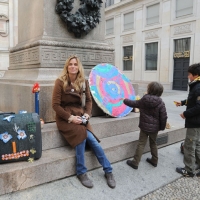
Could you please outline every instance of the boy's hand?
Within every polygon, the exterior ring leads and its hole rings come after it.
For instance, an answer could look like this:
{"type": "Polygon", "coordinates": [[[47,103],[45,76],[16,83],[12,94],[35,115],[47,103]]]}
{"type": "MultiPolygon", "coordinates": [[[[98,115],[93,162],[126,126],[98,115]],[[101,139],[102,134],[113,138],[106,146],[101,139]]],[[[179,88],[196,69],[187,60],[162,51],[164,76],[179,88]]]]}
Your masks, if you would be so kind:
{"type": "Polygon", "coordinates": [[[183,113],[181,113],[180,115],[184,120],[185,118],[185,117],[183,113]]]}
{"type": "Polygon", "coordinates": [[[122,101],[126,98],[121,98],[118,100],[122,101]]]}
{"type": "Polygon", "coordinates": [[[182,105],[181,102],[175,101],[174,102],[174,103],[177,107],[182,105]]]}

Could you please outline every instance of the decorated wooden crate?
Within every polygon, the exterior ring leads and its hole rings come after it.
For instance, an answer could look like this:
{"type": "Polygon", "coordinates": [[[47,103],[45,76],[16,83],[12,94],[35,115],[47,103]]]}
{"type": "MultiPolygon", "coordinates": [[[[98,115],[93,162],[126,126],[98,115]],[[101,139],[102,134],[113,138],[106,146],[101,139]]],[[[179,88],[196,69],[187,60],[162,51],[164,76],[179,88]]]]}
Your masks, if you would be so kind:
{"type": "Polygon", "coordinates": [[[0,164],[4,163],[20,161],[27,161],[31,162],[36,159],[40,158],[42,154],[42,146],[41,129],[41,125],[39,115],[36,113],[24,113],[20,114],[8,113],[1,113],[0,116],[0,164]]]}

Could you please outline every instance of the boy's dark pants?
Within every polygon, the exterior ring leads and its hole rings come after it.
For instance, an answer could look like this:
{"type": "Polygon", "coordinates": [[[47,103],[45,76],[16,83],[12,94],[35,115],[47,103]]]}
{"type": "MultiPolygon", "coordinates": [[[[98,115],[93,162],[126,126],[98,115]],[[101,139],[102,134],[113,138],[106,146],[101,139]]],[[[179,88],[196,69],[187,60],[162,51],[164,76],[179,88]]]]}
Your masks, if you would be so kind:
{"type": "Polygon", "coordinates": [[[189,172],[194,173],[195,171],[195,162],[196,160],[198,164],[200,167],[200,128],[187,128],[185,141],[184,144],[184,159],[185,169],[189,172]]]}
{"type": "Polygon", "coordinates": [[[156,140],[158,133],[159,132],[153,133],[144,132],[143,130],[140,130],[140,134],[138,143],[136,151],[134,156],[133,163],[134,165],[138,166],[141,159],[142,153],[143,155],[144,148],[147,142],[148,137],[149,137],[149,141],[151,152],[152,157],[151,160],[154,164],[157,164],[158,160],[158,152],[156,142],[156,140]]]}

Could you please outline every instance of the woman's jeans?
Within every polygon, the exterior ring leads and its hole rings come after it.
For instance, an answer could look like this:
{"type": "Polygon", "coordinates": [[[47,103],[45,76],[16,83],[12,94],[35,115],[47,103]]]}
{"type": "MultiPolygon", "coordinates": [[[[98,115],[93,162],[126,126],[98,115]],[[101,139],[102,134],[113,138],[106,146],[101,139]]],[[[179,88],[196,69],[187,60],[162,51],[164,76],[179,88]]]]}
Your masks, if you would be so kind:
{"type": "Polygon", "coordinates": [[[104,152],[102,148],[96,139],[91,132],[87,130],[87,138],[81,143],[75,147],[76,155],[76,171],[77,175],[83,174],[87,172],[87,168],[85,166],[85,160],[84,156],[86,141],[92,149],[99,162],[103,167],[103,169],[105,173],[109,173],[112,172],[112,168],[110,163],[106,157],[104,152]]]}

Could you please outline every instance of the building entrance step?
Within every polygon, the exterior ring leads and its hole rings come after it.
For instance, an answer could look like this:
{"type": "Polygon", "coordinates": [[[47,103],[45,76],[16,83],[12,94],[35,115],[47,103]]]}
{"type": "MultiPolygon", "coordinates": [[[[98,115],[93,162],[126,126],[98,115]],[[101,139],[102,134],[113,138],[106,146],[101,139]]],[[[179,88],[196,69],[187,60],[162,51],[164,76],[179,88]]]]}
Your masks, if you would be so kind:
{"type": "MultiPolygon", "coordinates": [[[[128,116],[121,118],[114,118],[105,116],[97,117],[92,117],[90,120],[94,133],[100,139],[112,136],[135,131],[140,129],[138,128],[139,120],[139,113],[135,113],[131,112],[128,116]]],[[[43,147],[42,149],[44,150],[61,147],[67,145],[64,138],[62,136],[59,132],[57,128],[56,123],[48,123],[50,124],[45,124],[43,129],[42,130],[42,139],[43,147]]]]}
{"type": "MultiPolygon", "coordinates": [[[[0,195],[24,189],[42,184],[70,176],[75,174],[75,153],[73,148],[67,146],[57,148],[44,150],[41,158],[37,160],[32,163],[24,162],[20,162],[5,164],[1,164],[0,179],[0,195]]],[[[106,155],[110,161],[112,163],[116,162],[132,157],[137,145],[139,133],[139,131],[132,132],[116,135],[104,138],[101,139],[101,145],[104,150],[106,155]]],[[[186,129],[181,127],[177,128],[168,129],[159,133],[158,138],[165,137],[167,136],[162,144],[157,146],[160,148],[182,140],[185,138],[186,129]]],[[[100,167],[100,166],[92,151],[88,149],[85,154],[85,159],[88,170],[91,170],[100,167]]],[[[144,153],[149,151],[149,145],[147,144],[145,148],[144,153]]]]}

